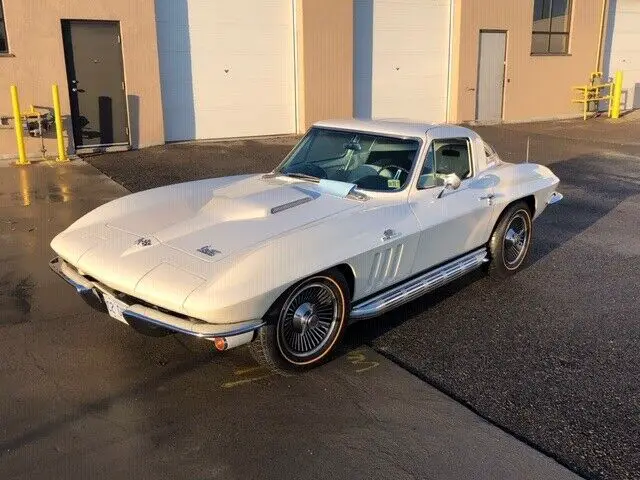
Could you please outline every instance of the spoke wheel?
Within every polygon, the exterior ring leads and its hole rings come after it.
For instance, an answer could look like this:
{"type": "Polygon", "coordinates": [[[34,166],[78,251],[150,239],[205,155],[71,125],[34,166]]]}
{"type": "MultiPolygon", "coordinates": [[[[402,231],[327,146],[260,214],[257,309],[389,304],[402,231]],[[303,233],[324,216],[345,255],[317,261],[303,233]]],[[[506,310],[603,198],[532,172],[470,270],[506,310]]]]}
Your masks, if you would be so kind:
{"type": "Polygon", "coordinates": [[[327,284],[317,282],[308,284],[297,290],[288,299],[283,307],[277,327],[277,337],[279,349],[286,358],[296,361],[303,361],[316,355],[324,348],[331,339],[339,323],[338,299],[333,291],[327,284]]]}
{"type": "Polygon", "coordinates": [[[254,359],[274,371],[284,375],[303,371],[321,364],[331,358],[344,333],[351,308],[350,299],[350,288],[343,274],[337,269],[332,269],[303,280],[283,294],[274,304],[265,318],[268,323],[257,331],[254,341],[250,343],[249,348],[254,359]]]}
{"type": "Polygon", "coordinates": [[[506,278],[516,273],[524,264],[530,249],[532,236],[532,211],[527,203],[523,201],[518,201],[507,207],[498,220],[488,243],[489,261],[487,268],[490,275],[495,278],[506,278]]]}
{"type": "Polygon", "coordinates": [[[523,258],[527,252],[529,244],[529,220],[523,212],[518,212],[513,216],[508,224],[504,235],[502,253],[503,251],[503,260],[506,268],[511,269],[517,268],[522,262],[523,258]]]}

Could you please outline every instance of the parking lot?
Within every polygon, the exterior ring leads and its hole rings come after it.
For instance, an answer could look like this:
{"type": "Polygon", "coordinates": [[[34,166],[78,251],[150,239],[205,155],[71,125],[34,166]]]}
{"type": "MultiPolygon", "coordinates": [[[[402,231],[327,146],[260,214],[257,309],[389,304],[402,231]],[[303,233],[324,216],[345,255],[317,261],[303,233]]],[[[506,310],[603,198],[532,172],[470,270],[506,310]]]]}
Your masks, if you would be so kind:
{"type": "Polygon", "coordinates": [[[22,170],[0,167],[0,242],[0,375],[2,415],[0,446],[0,478],[175,477],[204,478],[572,478],[574,472],[587,478],[638,478],[640,474],[640,268],[640,122],[628,120],[613,130],[610,123],[598,122],[588,131],[581,122],[476,127],[507,161],[523,161],[529,137],[530,161],[547,165],[560,177],[564,201],[548,210],[534,225],[534,242],[527,268],[507,282],[492,282],[479,272],[373,321],[351,326],[340,358],[302,377],[277,377],[255,366],[243,349],[218,356],[207,343],[178,336],[156,339],[143,337],[89,309],[47,269],[48,241],[60,230],[91,208],[131,191],[206,177],[265,171],[276,165],[296,139],[290,137],[174,145],[86,158],[72,166],[36,165],[22,170]]]}

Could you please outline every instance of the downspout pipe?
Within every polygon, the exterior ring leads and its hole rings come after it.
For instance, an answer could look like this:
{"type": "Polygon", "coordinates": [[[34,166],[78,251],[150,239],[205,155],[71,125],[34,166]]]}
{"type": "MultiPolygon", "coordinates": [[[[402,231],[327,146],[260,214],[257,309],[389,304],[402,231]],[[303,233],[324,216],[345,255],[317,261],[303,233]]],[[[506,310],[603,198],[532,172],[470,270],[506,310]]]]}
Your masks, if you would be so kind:
{"type": "Polygon", "coordinates": [[[451,120],[451,97],[453,92],[452,83],[453,53],[454,15],[454,6],[455,0],[450,0],[449,5],[449,35],[447,79],[447,92],[446,105],[445,120],[448,124],[451,120]]]}
{"type": "Polygon", "coordinates": [[[597,52],[597,56],[595,68],[595,72],[602,72],[602,52],[604,47],[603,42],[605,34],[605,25],[607,9],[609,2],[608,0],[602,0],[602,6],[599,35],[597,52]]]}

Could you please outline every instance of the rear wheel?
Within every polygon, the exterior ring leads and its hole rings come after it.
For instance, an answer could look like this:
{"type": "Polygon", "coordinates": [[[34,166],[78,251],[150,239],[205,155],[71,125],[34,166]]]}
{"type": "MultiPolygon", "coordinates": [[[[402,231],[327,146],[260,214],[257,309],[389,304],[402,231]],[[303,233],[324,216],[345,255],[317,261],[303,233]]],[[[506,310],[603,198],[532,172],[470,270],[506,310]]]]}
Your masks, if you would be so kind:
{"type": "Polygon", "coordinates": [[[528,206],[525,202],[516,202],[505,210],[496,226],[489,242],[490,263],[488,268],[490,275],[500,278],[505,278],[517,272],[522,266],[528,254],[530,248],[532,229],[531,213],[528,206]]]}
{"type": "Polygon", "coordinates": [[[334,270],[308,278],[299,283],[283,295],[274,308],[274,312],[266,325],[259,330],[255,340],[249,345],[253,358],[277,372],[288,372],[315,367],[330,358],[344,331],[350,309],[350,299],[348,286],[342,274],[334,270]]]}

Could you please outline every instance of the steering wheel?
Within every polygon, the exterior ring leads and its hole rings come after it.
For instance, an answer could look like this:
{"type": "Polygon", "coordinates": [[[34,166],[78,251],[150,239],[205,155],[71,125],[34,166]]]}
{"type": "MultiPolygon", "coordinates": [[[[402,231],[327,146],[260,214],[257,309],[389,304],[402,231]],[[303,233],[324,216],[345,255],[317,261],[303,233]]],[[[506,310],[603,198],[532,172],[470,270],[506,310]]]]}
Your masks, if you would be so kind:
{"type": "Polygon", "coordinates": [[[390,178],[401,180],[402,184],[409,175],[409,171],[404,168],[397,165],[392,164],[386,166],[380,170],[379,174],[382,176],[387,176],[382,173],[386,171],[392,176],[390,178]],[[403,173],[406,175],[401,179],[401,174],[403,173]],[[394,172],[390,169],[395,169],[395,172],[394,172]]]}

